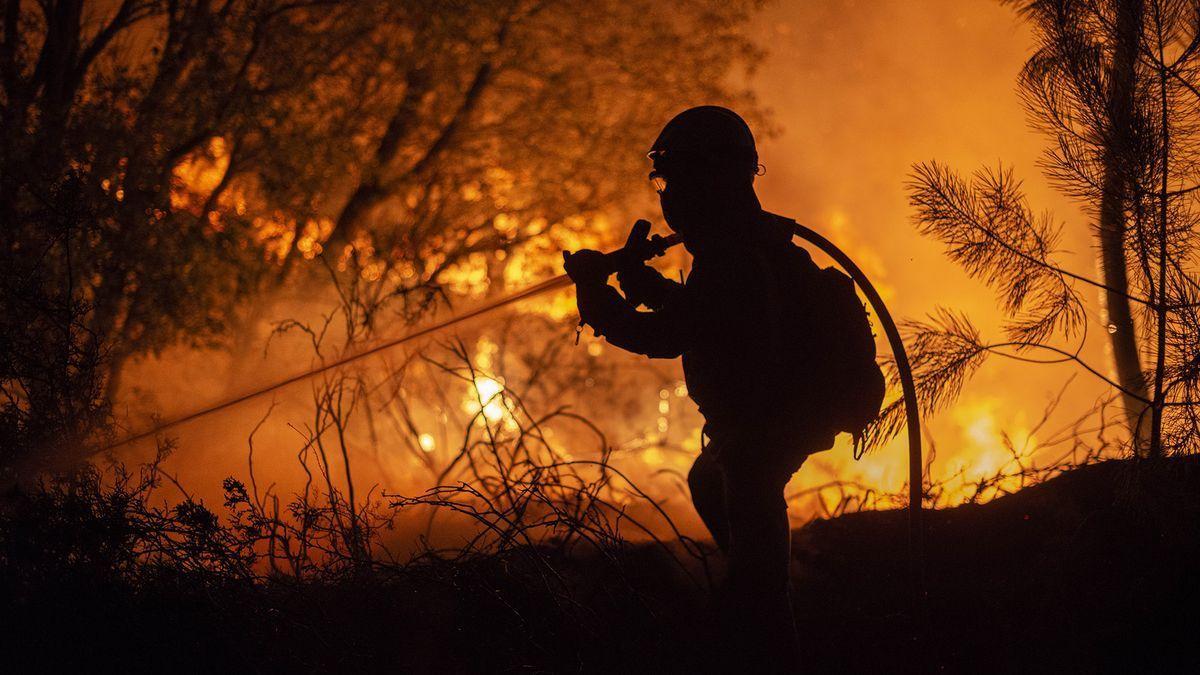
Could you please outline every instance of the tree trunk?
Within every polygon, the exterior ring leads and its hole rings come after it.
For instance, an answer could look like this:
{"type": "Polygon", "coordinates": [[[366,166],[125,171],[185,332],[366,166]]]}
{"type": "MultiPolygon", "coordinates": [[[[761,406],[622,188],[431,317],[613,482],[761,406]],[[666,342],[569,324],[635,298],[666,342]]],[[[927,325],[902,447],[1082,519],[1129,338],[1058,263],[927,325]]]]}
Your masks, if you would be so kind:
{"type": "Polygon", "coordinates": [[[1147,385],[1140,361],[1137,336],[1128,295],[1127,261],[1125,247],[1126,218],[1125,214],[1129,182],[1123,166],[1123,155],[1131,151],[1129,135],[1132,113],[1138,42],[1141,34],[1143,11],[1142,0],[1119,0],[1114,57],[1111,69],[1108,112],[1110,129],[1104,156],[1105,171],[1099,215],[1099,234],[1104,281],[1106,286],[1105,299],[1113,357],[1119,382],[1124,389],[1123,400],[1133,447],[1139,455],[1147,448],[1149,418],[1145,414],[1149,397],[1147,385]]]}
{"type": "Polygon", "coordinates": [[[1160,111],[1161,163],[1158,241],[1158,277],[1153,296],[1156,324],[1156,353],[1153,386],[1154,390],[1148,455],[1153,459],[1162,455],[1162,422],[1165,391],[1164,384],[1167,329],[1167,287],[1169,198],[1168,186],[1169,182],[1171,138],[1169,121],[1170,100],[1167,93],[1164,47],[1164,37],[1162,7],[1154,4],[1154,13],[1158,51],[1158,68],[1160,111]]]}

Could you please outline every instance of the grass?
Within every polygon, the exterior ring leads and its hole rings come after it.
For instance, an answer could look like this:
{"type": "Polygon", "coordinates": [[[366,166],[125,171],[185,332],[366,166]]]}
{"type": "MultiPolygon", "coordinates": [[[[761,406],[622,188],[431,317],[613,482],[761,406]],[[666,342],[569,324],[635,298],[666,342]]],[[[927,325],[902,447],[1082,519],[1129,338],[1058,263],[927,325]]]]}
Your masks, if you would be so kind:
{"type": "MultiPolygon", "coordinates": [[[[130,533],[147,526],[136,496],[117,497],[77,482],[7,496],[0,529],[5,651],[10,662],[38,670],[97,669],[113,663],[139,670],[338,672],[356,670],[415,672],[703,672],[722,643],[709,618],[709,593],[693,580],[702,574],[700,560],[681,553],[682,543],[567,548],[548,541],[468,552],[431,552],[405,563],[339,567],[339,572],[303,577],[252,574],[235,556],[211,553],[229,544],[202,515],[183,528],[175,511],[165,518],[197,556],[210,548],[212,565],[199,566],[130,550],[154,538],[130,533]]],[[[896,511],[863,512],[812,523],[794,534],[794,601],[806,658],[816,672],[918,671],[1095,672],[1186,670],[1200,665],[1194,610],[1200,597],[1196,560],[1200,560],[1200,462],[1188,458],[1150,463],[1112,461],[1086,466],[991,502],[935,511],[930,515],[929,554],[924,567],[929,589],[927,635],[914,643],[908,603],[904,513],[896,511]]]]}

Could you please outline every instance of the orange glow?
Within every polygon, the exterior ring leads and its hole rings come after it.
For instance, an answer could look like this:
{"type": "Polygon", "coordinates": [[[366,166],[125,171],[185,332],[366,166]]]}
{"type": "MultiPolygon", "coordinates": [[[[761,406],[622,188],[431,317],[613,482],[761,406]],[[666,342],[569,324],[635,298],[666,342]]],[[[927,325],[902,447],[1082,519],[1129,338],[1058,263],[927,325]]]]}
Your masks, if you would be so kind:
{"type": "MultiPolygon", "coordinates": [[[[1027,126],[1013,83],[1032,45],[1024,29],[1006,6],[948,1],[931,3],[862,3],[858,11],[838,13],[824,3],[778,3],[756,21],[756,37],[772,54],[750,82],[761,101],[775,112],[782,134],[761,140],[760,154],[767,171],[757,184],[765,209],[789,215],[825,234],[861,264],[897,317],[919,318],[940,305],[965,309],[988,331],[1000,322],[991,291],[968,278],[911,228],[902,185],[911,163],[936,157],[966,171],[1004,159],[1026,176],[1031,201],[1068,222],[1073,269],[1093,269],[1084,213],[1041,181],[1035,163],[1045,140],[1027,126]]],[[[615,410],[592,372],[583,386],[546,403],[565,406],[603,426],[616,464],[684,524],[689,535],[702,531],[679,483],[702,444],[701,421],[687,395],[679,366],[629,357],[586,332],[578,348],[594,363],[636,375],[637,402],[615,410]]],[[[1055,448],[1041,445],[1033,424],[1068,374],[1066,368],[1025,366],[1003,361],[986,365],[951,410],[926,423],[938,453],[930,474],[943,487],[936,504],[949,505],[974,497],[979,480],[1052,458],[1055,448]]],[[[647,208],[645,195],[609,212],[578,214],[554,223],[524,215],[521,177],[498,165],[457,189],[469,204],[492,199],[503,211],[489,225],[507,240],[529,237],[499,253],[473,252],[448,267],[439,280],[447,294],[465,302],[510,292],[561,273],[561,251],[619,245],[631,221],[626,211],[647,208]]],[[[498,337],[486,334],[497,316],[465,329],[477,373],[444,396],[413,401],[416,434],[398,422],[392,436],[374,440],[383,459],[358,461],[355,470],[393,492],[418,492],[432,479],[416,460],[400,454],[401,439],[431,458],[452,452],[462,438],[461,413],[504,425],[512,414],[513,396],[525,396],[515,379],[504,381],[498,337]]],[[[844,435],[831,450],[812,456],[788,486],[796,519],[825,515],[826,484],[837,480],[857,495],[900,493],[908,474],[903,436],[856,462],[844,435]]],[[[178,348],[132,366],[154,384],[127,393],[134,402],[147,399],[184,409],[222,393],[223,379],[211,361],[229,358],[178,348]]],[[[184,482],[200,491],[242,468],[244,456],[230,452],[263,413],[264,405],[240,412],[219,425],[184,429],[178,468],[184,482]]],[[[219,200],[226,213],[249,214],[257,237],[276,261],[294,250],[307,260],[322,254],[335,224],[328,217],[297,222],[278,212],[256,212],[250,191],[235,186],[219,200]]],[[[390,265],[364,234],[334,253],[343,272],[353,251],[363,280],[405,282],[430,273],[446,262],[444,240],[431,238],[413,261],[390,265]]],[[[256,438],[256,461],[282,485],[301,479],[293,466],[295,437],[288,424],[305,418],[308,391],[301,387],[256,438]]],[[[205,151],[179,165],[172,206],[197,210],[229,169],[228,148],[215,137],[205,151]]],[[[313,358],[304,339],[289,335],[266,357],[255,343],[252,365],[260,382],[313,358]]],[[[572,324],[577,312],[569,289],[518,305],[519,323],[539,317],[572,324]]],[[[299,314],[315,315],[331,305],[332,294],[297,299],[284,293],[263,324],[299,314]]],[[[579,430],[548,427],[544,431],[564,457],[594,457],[579,430]]],[[[1102,391],[1093,381],[1079,381],[1070,388],[1061,408],[1073,411],[1102,391]]],[[[670,278],[687,271],[686,257],[677,250],[653,264],[670,278]]],[[[1096,364],[1107,363],[1105,341],[1090,343],[1083,355],[1096,364]]],[[[984,500],[1020,486],[1019,478],[1005,478],[987,489],[984,500]]],[[[1097,333],[1107,325],[1096,305],[1090,308],[1097,333]]],[[[415,191],[400,200],[413,209],[421,198],[415,191]]],[[[1055,429],[1068,418],[1057,414],[1047,426],[1055,429]]]]}
{"type": "Polygon", "coordinates": [[[171,198],[172,206],[177,209],[191,208],[198,205],[195,200],[203,201],[217,188],[227,172],[230,162],[230,158],[225,139],[218,137],[210,140],[205,151],[187,158],[176,167],[174,174],[179,184],[178,189],[172,191],[171,198]]]}

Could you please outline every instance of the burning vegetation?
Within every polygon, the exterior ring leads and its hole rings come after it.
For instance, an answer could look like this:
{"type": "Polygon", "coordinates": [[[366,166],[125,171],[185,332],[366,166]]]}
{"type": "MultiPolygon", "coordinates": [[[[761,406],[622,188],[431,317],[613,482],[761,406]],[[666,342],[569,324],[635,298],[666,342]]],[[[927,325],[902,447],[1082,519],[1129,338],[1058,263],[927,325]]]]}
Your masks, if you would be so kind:
{"type": "MultiPolygon", "coordinates": [[[[763,138],[779,138],[791,121],[753,85],[767,52],[754,37],[764,3],[716,1],[296,1],[4,0],[0,20],[0,217],[4,250],[0,279],[0,555],[5,603],[30,619],[10,639],[31,641],[80,599],[111,606],[158,654],[223,667],[271,664],[317,670],[356,667],[600,670],[643,658],[650,668],[704,667],[710,635],[680,619],[702,611],[723,564],[688,503],[686,472],[705,439],[678,366],[628,357],[578,327],[573,293],[556,288],[392,349],[373,348],[559,275],[563,250],[617,246],[633,218],[655,215],[643,146],[684,102],[722,102],[743,112],[763,138]],[[128,444],[128,437],[230,400],[238,403],[128,444]],[[204,639],[229,647],[227,662],[194,647],[204,639]],[[165,634],[152,627],[163,616],[197,635],[165,634]],[[405,654],[382,650],[403,630],[405,654]]],[[[1180,0],[1012,1],[1036,48],[1018,78],[1018,95],[1048,144],[1043,166],[1049,185],[1082,205],[1082,220],[1069,226],[1096,240],[1098,276],[1078,272],[1057,219],[1036,213],[1013,169],[982,170],[967,180],[942,161],[914,164],[905,189],[915,229],[999,300],[969,308],[1001,323],[995,340],[960,311],[917,302],[927,317],[904,324],[924,417],[940,417],[953,442],[929,436],[921,487],[935,548],[970,538],[971,515],[1008,544],[969,546],[964,561],[1018,565],[1017,540],[1081,564],[1080,580],[1109,579],[1082,555],[1111,553],[1085,514],[1100,500],[1115,536],[1131,536],[1144,524],[1175,534],[1193,526],[1200,361],[1195,207],[1199,4],[1180,0]],[[1045,405],[1016,405],[1001,391],[962,397],[972,375],[997,355],[1016,364],[1070,363],[1045,405]],[[1076,526],[1086,541],[1077,550],[1060,543],[1076,526]],[[1013,534],[1032,514],[1051,524],[1013,534]]],[[[848,439],[810,459],[787,493],[795,526],[810,524],[799,542],[798,615],[830,602],[830,624],[804,618],[815,662],[835,667],[859,606],[874,647],[902,649],[917,615],[897,589],[873,582],[843,597],[828,585],[857,583],[851,571],[906,585],[897,512],[908,505],[899,374],[888,356],[889,403],[867,436],[872,452],[855,463],[848,439]],[[845,560],[866,539],[892,552],[845,560]]],[[[976,583],[998,594],[1017,582],[989,567],[962,573],[942,557],[928,569],[947,578],[927,629],[962,638],[941,664],[966,664],[984,650],[952,605],[976,583]]],[[[1168,561],[1121,558],[1121,569],[1155,588],[1136,617],[1170,604],[1169,582],[1196,599],[1184,562],[1194,551],[1172,540],[1152,544],[1168,561]]],[[[825,225],[872,274],[889,258],[835,212],[825,225]]],[[[1036,635],[1038,602],[999,607],[986,625],[1004,635],[1036,635]]],[[[1120,611],[1139,597],[1121,592],[1097,605],[1096,631],[1120,631],[1120,611]]],[[[87,640],[89,658],[131,654],[107,629],[87,640]]],[[[685,254],[674,250],[656,264],[671,278],[687,273],[685,254]]],[[[112,619],[89,608],[61,639],[112,619]]],[[[1055,566],[1046,583],[1083,584],[1055,566]]],[[[879,286],[888,300],[907,291],[890,278],[879,286]]],[[[868,654],[856,666],[887,667],[892,661],[868,654]]]]}

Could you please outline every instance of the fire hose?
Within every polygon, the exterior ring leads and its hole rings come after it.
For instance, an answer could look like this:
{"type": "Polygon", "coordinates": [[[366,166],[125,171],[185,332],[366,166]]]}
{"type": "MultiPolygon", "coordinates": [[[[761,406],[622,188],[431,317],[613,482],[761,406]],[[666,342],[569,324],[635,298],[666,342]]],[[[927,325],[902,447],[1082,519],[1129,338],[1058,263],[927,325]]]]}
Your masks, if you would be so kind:
{"type": "Polygon", "coordinates": [[[879,319],[892,350],[901,385],[905,411],[908,446],[909,518],[908,545],[909,549],[910,599],[915,638],[922,641],[925,637],[926,617],[925,561],[923,504],[923,457],[921,441],[919,404],[910,364],[900,332],[885,304],[867,277],[851,258],[820,234],[803,225],[793,221],[794,234],[820,249],[848,273],[859,287],[879,319]]]}
{"type": "MultiPolygon", "coordinates": [[[[906,418],[908,445],[908,482],[909,552],[914,618],[920,624],[924,605],[924,529],[922,511],[923,483],[923,463],[918,402],[911,368],[899,330],[882,299],[867,277],[853,260],[826,238],[806,226],[787,219],[793,224],[794,235],[817,247],[848,273],[861,290],[877,316],[890,345],[901,382],[906,418]]],[[[566,274],[561,274],[511,294],[434,323],[397,338],[385,341],[258,389],[159,424],[101,448],[95,452],[103,452],[156,435],[165,430],[238,405],[252,399],[414,340],[431,335],[451,326],[550,291],[568,287],[572,282],[566,274]]],[[[668,237],[653,237],[636,247],[631,244],[605,255],[614,267],[634,261],[643,262],[682,242],[676,234],[668,237]]]]}

